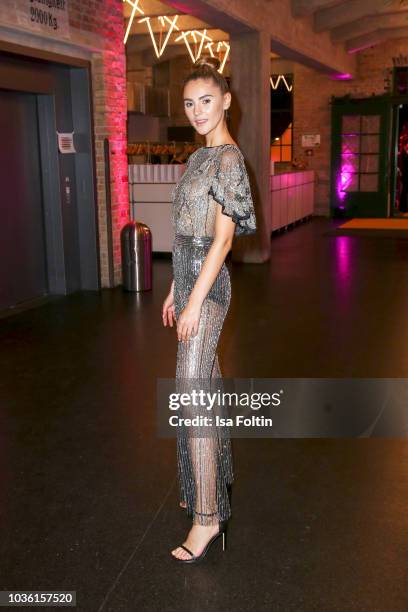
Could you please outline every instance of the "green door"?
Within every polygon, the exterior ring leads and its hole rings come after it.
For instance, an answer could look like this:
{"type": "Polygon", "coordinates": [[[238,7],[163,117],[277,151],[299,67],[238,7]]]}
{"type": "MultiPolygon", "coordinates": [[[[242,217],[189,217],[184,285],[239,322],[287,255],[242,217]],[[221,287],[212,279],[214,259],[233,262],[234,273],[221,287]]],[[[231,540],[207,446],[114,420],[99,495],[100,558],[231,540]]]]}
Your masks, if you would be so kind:
{"type": "Polygon", "coordinates": [[[346,217],[389,217],[389,178],[391,101],[388,95],[361,99],[352,99],[348,96],[341,98],[332,97],[332,147],[331,170],[331,208],[332,216],[340,214],[346,217]]]}

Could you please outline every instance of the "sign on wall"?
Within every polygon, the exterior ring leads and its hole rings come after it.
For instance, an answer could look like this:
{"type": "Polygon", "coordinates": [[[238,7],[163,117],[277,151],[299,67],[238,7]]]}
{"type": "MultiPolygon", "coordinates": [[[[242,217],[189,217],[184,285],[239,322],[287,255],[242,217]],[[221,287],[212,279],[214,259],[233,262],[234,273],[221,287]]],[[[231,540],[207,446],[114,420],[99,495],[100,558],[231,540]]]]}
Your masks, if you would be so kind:
{"type": "Polygon", "coordinates": [[[304,148],[310,149],[311,148],[320,146],[320,134],[302,134],[301,139],[301,146],[304,148]]]}
{"type": "Polygon", "coordinates": [[[2,0],[0,3],[0,25],[15,26],[33,32],[39,33],[58,38],[64,37],[69,39],[68,0],[2,0]]]}
{"type": "Polygon", "coordinates": [[[59,152],[63,154],[70,153],[74,153],[76,152],[73,139],[74,132],[65,133],[61,133],[57,131],[57,136],[58,142],[59,152]]]}

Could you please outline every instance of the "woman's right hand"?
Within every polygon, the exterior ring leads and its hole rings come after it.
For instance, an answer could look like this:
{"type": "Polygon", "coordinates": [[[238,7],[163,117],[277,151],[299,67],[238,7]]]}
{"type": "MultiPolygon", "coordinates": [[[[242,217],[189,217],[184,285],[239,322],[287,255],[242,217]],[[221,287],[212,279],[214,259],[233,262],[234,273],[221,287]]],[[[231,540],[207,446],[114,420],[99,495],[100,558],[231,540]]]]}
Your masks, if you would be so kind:
{"type": "Polygon", "coordinates": [[[163,325],[165,326],[169,325],[169,326],[173,327],[173,322],[175,321],[174,298],[174,281],[173,281],[170,292],[166,298],[163,303],[162,311],[162,315],[163,325]]]}

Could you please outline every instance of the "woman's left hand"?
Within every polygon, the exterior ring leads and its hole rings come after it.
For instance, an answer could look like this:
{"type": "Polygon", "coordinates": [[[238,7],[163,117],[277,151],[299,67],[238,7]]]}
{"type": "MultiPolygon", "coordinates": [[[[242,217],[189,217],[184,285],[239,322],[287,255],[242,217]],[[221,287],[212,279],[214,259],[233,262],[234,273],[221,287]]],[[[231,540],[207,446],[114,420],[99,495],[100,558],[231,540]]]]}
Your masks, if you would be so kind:
{"type": "Polygon", "coordinates": [[[181,313],[177,322],[177,328],[178,340],[185,341],[189,340],[190,336],[196,336],[198,329],[201,311],[201,306],[191,304],[187,304],[181,313]]]}

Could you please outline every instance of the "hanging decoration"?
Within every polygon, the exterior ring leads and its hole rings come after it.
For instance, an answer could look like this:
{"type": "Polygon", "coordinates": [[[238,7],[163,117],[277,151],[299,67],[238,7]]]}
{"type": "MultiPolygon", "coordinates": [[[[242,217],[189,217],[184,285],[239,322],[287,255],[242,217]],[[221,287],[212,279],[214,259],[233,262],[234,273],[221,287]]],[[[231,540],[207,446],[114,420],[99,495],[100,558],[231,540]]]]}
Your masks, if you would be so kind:
{"type": "MultiPolygon", "coordinates": [[[[202,31],[194,30],[181,31],[177,24],[179,15],[174,15],[172,19],[165,15],[156,17],[159,21],[161,25],[161,29],[159,37],[159,44],[157,44],[151,24],[151,17],[147,16],[138,19],[138,23],[146,23],[157,58],[161,57],[169,41],[171,35],[175,30],[181,34],[174,41],[183,40],[193,63],[197,61],[205,48],[213,58],[218,55],[221,63],[218,71],[222,73],[230,51],[230,46],[228,42],[224,41],[213,41],[211,37],[207,34],[207,28],[202,31]],[[170,26],[162,43],[162,39],[167,24],[170,26]],[[215,46],[215,53],[213,48],[215,46]]],[[[140,0],[123,0],[123,2],[127,2],[132,8],[124,39],[124,43],[126,44],[136,13],[145,14],[139,4],[140,0]]]]}
{"type": "Polygon", "coordinates": [[[170,24],[170,27],[163,43],[160,42],[160,47],[158,48],[150,22],[151,17],[146,17],[138,20],[138,23],[146,22],[149,30],[153,45],[157,58],[159,58],[163,53],[165,49],[173,29],[179,30],[178,25],[177,27],[176,22],[179,16],[175,15],[171,21],[168,16],[158,16],[157,18],[160,22],[162,28],[160,32],[160,41],[165,27],[165,20],[170,24]]]}
{"type": "Polygon", "coordinates": [[[270,82],[273,89],[276,90],[278,87],[281,80],[283,81],[289,93],[290,91],[291,93],[293,86],[294,85],[289,85],[284,75],[279,75],[275,82],[274,82],[272,77],[270,77],[270,82]]]}
{"type": "Polygon", "coordinates": [[[132,5],[132,10],[124,38],[124,44],[126,44],[130,31],[132,26],[136,11],[137,11],[141,14],[144,15],[144,11],[138,6],[140,1],[141,0],[123,0],[123,2],[127,2],[131,7],[132,5]]]}
{"type": "Polygon", "coordinates": [[[213,45],[216,45],[216,52],[219,56],[223,48],[225,49],[223,58],[218,71],[222,74],[230,49],[230,45],[225,41],[213,41],[211,37],[207,34],[207,30],[205,28],[204,31],[192,30],[182,32],[180,36],[176,38],[176,42],[183,38],[193,63],[197,61],[200,57],[204,48],[208,50],[211,56],[215,58],[215,54],[213,50],[213,45]],[[194,44],[195,54],[191,47],[189,38],[192,39],[192,43],[194,44]]]}
{"type": "Polygon", "coordinates": [[[182,39],[183,39],[191,58],[193,63],[200,57],[205,40],[212,41],[211,37],[206,34],[207,30],[206,29],[202,32],[195,30],[185,31],[181,33],[179,37],[174,40],[177,42],[182,39]],[[198,51],[197,50],[195,55],[192,50],[188,38],[190,34],[196,49],[197,49],[197,44],[199,44],[198,51]],[[199,43],[197,39],[200,39],[199,43]]]}
{"type": "Polygon", "coordinates": [[[206,47],[209,51],[211,56],[216,57],[211,46],[216,45],[216,53],[220,56],[224,48],[224,55],[218,70],[222,74],[227,59],[230,52],[230,44],[226,41],[212,41],[207,43],[206,47]]]}

